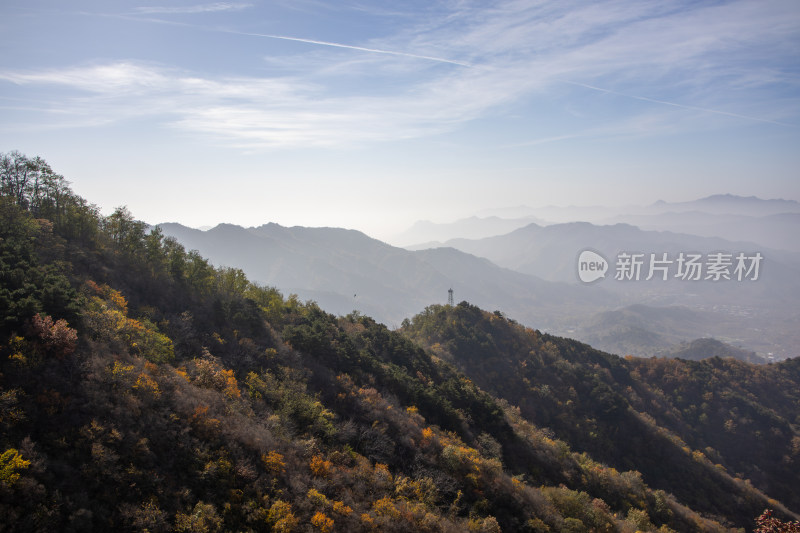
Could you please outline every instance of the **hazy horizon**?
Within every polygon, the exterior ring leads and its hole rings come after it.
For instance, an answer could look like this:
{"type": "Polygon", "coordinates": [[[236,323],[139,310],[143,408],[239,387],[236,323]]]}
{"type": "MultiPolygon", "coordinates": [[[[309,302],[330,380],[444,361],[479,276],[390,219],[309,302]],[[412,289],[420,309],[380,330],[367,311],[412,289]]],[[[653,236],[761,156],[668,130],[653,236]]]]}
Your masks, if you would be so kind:
{"type": "MultiPolygon", "coordinates": [[[[494,207],[452,218],[423,218],[401,223],[395,228],[375,233],[363,228],[339,226],[324,223],[316,225],[290,224],[282,224],[273,220],[267,220],[254,224],[241,224],[224,220],[213,224],[188,225],[176,220],[144,221],[154,225],[165,224],[179,224],[185,227],[201,231],[207,231],[221,225],[228,224],[245,228],[255,228],[273,223],[286,227],[296,226],[314,228],[332,227],[359,231],[371,237],[399,247],[425,244],[424,240],[420,241],[414,240],[406,242],[404,238],[420,225],[428,225],[445,227],[472,220],[485,221],[493,218],[509,221],[532,219],[529,223],[536,223],[542,225],[560,224],[572,222],[586,222],[602,225],[619,223],[611,220],[616,216],[656,213],[671,213],[670,207],[684,203],[684,202],[666,202],[667,210],[654,209],[659,201],[648,204],[604,205],[551,205],[533,206],[523,205],[494,207]],[[585,211],[586,215],[584,218],[572,216],[575,211],[585,211]],[[546,213],[545,218],[537,217],[537,213],[546,213]],[[561,211],[557,217],[549,216],[561,211]]],[[[745,197],[721,193],[709,197],[732,196],[738,199],[754,199],[760,202],[772,202],[779,201],[800,203],[796,201],[783,198],[760,198],[755,196],[745,197]]],[[[458,237],[469,238],[480,238],[485,235],[472,235],[467,230],[458,232],[458,237]]],[[[686,199],[685,203],[693,203],[710,197],[686,199]]],[[[785,211],[789,213],[800,213],[800,205],[795,205],[793,210],[785,211]]],[[[489,231],[492,236],[506,233],[512,230],[503,230],[495,232],[489,231]]],[[[773,210],[776,214],[782,210],[773,210]]],[[[485,234],[488,228],[483,228],[485,234]]]]}
{"type": "Polygon", "coordinates": [[[381,239],[402,231],[418,220],[451,221],[502,206],[636,205],[693,200],[719,193],[800,200],[797,170],[800,166],[800,102],[797,81],[800,70],[800,4],[783,1],[746,1],[647,3],[625,0],[528,3],[524,2],[317,2],[70,2],[9,0],[0,7],[0,147],[42,157],[71,182],[75,191],[107,212],[126,204],[135,217],[153,223],[172,221],[193,227],[230,223],[249,227],[265,224],[351,227],[381,239]]]}

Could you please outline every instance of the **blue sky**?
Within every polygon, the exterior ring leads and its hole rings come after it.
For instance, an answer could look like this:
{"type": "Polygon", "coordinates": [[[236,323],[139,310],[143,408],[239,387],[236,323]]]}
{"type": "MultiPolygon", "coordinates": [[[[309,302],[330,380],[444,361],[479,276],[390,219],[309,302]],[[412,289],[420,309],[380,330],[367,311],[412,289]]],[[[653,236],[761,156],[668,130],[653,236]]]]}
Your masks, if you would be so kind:
{"type": "Polygon", "coordinates": [[[72,182],[75,190],[106,212],[126,204],[136,217],[153,223],[175,221],[194,226],[233,223],[355,227],[380,238],[402,230],[418,219],[448,221],[486,209],[507,206],[652,204],[655,200],[684,201],[720,192],[800,200],[800,3],[795,0],[723,1],[368,1],[278,0],[258,2],[4,0],[0,8],[0,150],[40,155],[72,182]]]}

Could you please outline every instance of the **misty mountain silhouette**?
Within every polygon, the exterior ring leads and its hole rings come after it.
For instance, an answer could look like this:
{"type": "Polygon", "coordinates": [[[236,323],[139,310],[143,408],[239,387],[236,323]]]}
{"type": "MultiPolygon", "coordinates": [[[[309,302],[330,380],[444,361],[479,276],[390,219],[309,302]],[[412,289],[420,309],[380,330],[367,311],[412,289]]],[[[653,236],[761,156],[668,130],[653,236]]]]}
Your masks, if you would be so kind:
{"type": "Polygon", "coordinates": [[[620,223],[628,223],[646,230],[670,231],[707,237],[716,237],[736,241],[749,241],[769,248],[800,251],[800,245],[794,237],[800,227],[800,202],[779,199],[765,200],[753,196],[743,197],[730,194],[718,194],[687,202],[668,202],[661,200],[647,206],[623,206],[619,207],[597,206],[548,206],[536,208],[521,206],[511,208],[486,210],[479,215],[449,223],[438,223],[419,221],[406,231],[394,237],[391,242],[413,249],[420,249],[457,238],[476,239],[500,235],[534,223],[542,226],[579,221],[605,225],[620,223]]]}
{"type": "Polygon", "coordinates": [[[456,299],[470,301],[485,308],[501,310],[513,318],[544,329],[553,328],[576,313],[587,314],[613,306],[617,301],[602,290],[542,280],[535,276],[502,268],[485,259],[451,248],[410,251],[389,245],[357,231],[334,228],[285,227],[272,223],[253,228],[222,224],[207,231],[200,231],[172,223],[160,224],[165,235],[174,237],[188,249],[195,249],[216,265],[240,268],[254,281],[276,287],[286,294],[296,294],[302,299],[313,299],[329,312],[344,314],[357,310],[389,325],[399,325],[402,320],[413,315],[432,303],[445,302],[448,288],[454,288],[456,299]]]}
{"type": "Polygon", "coordinates": [[[500,266],[553,281],[577,283],[575,275],[576,258],[581,251],[588,248],[598,251],[612,264],[610,271],[599,285],[627,304],[644,304],[657,307],[680,306],[702,314],[702,319],[685,317],[685,326],[678,337],[666,329],[666,323],[659,319],[647,319],[637,324],[618,324],[596,330],[591,327],[592,321],[576,323],[564,333],[617,353],[627,351],[653,353],[653,349],[699,337],[714,336],[735,344],[741,343],[765,353],[778,351],[788,355],[795,353],[794,343],[800,340],[790,333],[800,318],[796,303],[800,293],[800,259],[796,253],[768,249],[758,244],[663,231],[643,230],[630,224],[596,225],[585,221],[545,226],[531,224],[504,235],[480,239],[453,239],[442,244],[481,257],[485,257],[500,266]],[[616,281],[613,263],[620,252],[655,254],[667,253],[672,259],[682,252],[707,254],[715,252],[738,253],[760,253],[765,257],[764,273],[757,282],[688,282],[676,279],[643,281],[648,273],[644,271],[639,282],[616,281]]]}
{"type": "Polygon", "coordinates": [[[800,213],[800,203],[794,200],[774,199],[763,199],[753,196],[746,197],[730,194],[716,194],[688,202],[669,202],[659,201],[652,204],[650,208],[686,211],[698,210],[716,214],[734,214],[756,216],[785,213],[800,213]]]}

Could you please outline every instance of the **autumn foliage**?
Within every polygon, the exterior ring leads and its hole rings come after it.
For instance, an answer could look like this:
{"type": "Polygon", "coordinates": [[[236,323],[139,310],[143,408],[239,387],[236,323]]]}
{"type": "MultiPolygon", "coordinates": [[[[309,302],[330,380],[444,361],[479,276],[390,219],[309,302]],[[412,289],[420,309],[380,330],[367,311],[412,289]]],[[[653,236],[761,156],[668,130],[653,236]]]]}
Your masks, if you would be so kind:
{"type": "MultiPolygon", "coordinates": [[[[316,305],[249,282],[240,270],[217,267],[120,209],[107,218],[73,192],[40,160],[30,162],[50,188],[38,197],[24,187],[5,187],[0,200],[0,531],[399,531],[447,532],[550,531],[726,531],[749,527],[765,506],[790,519],[796,506],[797,465],[800,460],[798,359],[763,367],[717,360],[702,362],[621,359],[573,341],[544,334],[468,304],[430,307],[396,331],[358,313],[335,317],[316,305]]],[[[796,523],[761,515],[757,531],[796,531],[796,523]]],[[[9,161],[26,162],[23,155],[11,154],[9,161]]]]}
{"type": "Polygon", "coordinates": [[[757,528],[753,531],[756,533],[800,533],[800,521],[784,522],[773,516],[773,511],[769,510],[765,510],[756,520],[757,528]]]}

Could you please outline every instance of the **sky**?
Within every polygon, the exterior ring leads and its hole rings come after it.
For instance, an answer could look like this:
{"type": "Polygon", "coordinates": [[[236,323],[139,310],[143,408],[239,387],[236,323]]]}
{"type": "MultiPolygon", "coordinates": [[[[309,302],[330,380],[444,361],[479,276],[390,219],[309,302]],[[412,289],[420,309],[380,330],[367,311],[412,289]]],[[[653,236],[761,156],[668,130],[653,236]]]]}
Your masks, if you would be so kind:
{"type": "Polygon", "coordinates": [[[446,222],[494,208],[524,205],[646,205],[658,200],[685,201],[720,193],[800,200],[800,3],[796,0],[689,1],[609,0],[444,1],[296,0],[213,2],[173,1],[5,0],[0,4],[0,150],[42,156],[78,193],[107,214],[122,205],[146,223],[177,222],[196,227],[226,222],[249,226],[267,224],[351,227],[385,239],[421,219],[446,222]]]}

